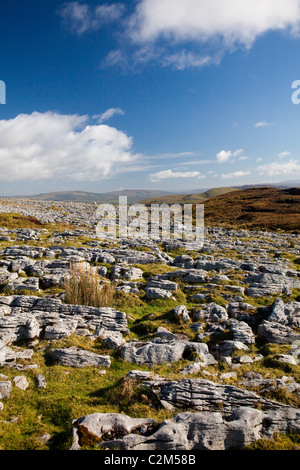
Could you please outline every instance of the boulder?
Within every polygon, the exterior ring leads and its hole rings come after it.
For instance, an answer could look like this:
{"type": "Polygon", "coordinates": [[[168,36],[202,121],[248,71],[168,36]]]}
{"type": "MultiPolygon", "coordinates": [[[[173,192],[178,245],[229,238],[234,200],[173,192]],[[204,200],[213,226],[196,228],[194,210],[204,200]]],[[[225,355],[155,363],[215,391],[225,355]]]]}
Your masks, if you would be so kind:
{"type": "Polygon", "coordinates": [[[295,342],[300,340],[300,334],[296,332],[288,326],[284,325],[280,323],[272,322],[265,320],[258,326],[258,338],[265,342],[279,344],[291,344],[295,342]]]}
{"type": "Polygon", "coordinates": [[[66,348],[56,349],[50,350],[49,355],[52,361],[61,365],[66,366],[78,368],[91,366],[94,367],[110,367],[111,363],[110,356],[105,356],[96,354],[92,352],[81,349],[75,347],[66,348]]]}

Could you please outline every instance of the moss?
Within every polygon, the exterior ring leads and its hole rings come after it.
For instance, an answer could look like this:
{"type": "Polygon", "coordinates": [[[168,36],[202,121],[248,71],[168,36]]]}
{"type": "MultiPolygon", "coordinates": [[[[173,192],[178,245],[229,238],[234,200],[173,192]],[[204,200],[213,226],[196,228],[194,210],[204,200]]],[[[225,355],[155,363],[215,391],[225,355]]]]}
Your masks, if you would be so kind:
{"type": "Polygon", "coordinates": [[[251,445],[247,446],[245,450],[263,451],[286,450],[300,450],[300,439],[299,435],[287,434],[275,434],[272,440],[266,438],[258,440],[251,445]]]}

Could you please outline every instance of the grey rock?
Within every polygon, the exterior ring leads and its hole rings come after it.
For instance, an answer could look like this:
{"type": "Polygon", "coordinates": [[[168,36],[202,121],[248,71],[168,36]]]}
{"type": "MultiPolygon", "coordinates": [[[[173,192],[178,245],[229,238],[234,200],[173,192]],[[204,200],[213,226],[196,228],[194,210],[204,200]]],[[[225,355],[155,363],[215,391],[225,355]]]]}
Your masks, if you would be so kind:
{"type": "Polygon", "coordinates": [[[181,255],[174,258],[173,265],[177,267],[190,269],[188,268],[194,268],[196,263],[191,256],[187,255],[181,255]]]}
{"type": "Polygon", "coordinates": [[[230,322],[230,328],[233,334],[233,340],[241,342],[245,344],[254,344],[255,342],[255,336],[250,326],[245,322],[232,319],[230,322]]]}
{"type": "Polygon", "coordinates": [[[26,390],[29,386],[29,383],[26,377],[24,376],[16,376],[15,378],[14,376],[13,382],[16,387],[22,390],[26,390]]]}
{"type": "Polygon", "coordinates": [[[151,278],[147,283],[145,288],[147,289],[151,288],[164,289],[162,290],[176,291],[178,288],[178,284],[172,281],[168,280],[161,279],[157,278],[151,278]]]}
{"type": "MultiPolygon", "coordinates": [[[[73,423],[77,436],[80,436],[81,429],[95,438],[104,441],[112,439],[132,433],[142,433],[144,434],[155,427],[157,423],[154,419],[146,418],[132,418],[123,414],[111,413],[95,413],[81,417],[73,423]]],[[[78,447],[79,439],[76,442],[78,447]]]]}
{"type": "Polygon", "coordinates": [[[227,321],[228,317],[228,314],[225,308],[226,307],[221,306],[214,302],[211,302],[205,306],[204,305],[202,309],[196,310],[194,311],[193,316],[193,321],[197,321],[205,319],[206,320],[210,322],[218,322],[218,323],[227,321]]]}
{"type": "Polygon", "coordinates": [[[172,297],[172,293],[170,291],[158,288],[153,287],[149,287],[145,289],[147,299],[152,300],[159,299],[168,298],[172,297]]]}
{"type": "Polygon", "coordinates": [[[248,407],[256,409],[258,405],[264,410],[273,410],[290,408],[285,405],[262,397],[255,393],[241,388],[230,385],[223,385],[202,379],[184,379],[177,381],[170,381],[166,379],[160,379],[156,380],[151,380],[143,382],[143,386],[148,387],[155,393],[163,406],[171,410],[175,410],[179,408],[192,409],[199,411],[218,411],[222,409],[224,413],[230,413],[238,407],[248,407]]]}
{"type": "Polygon", "coordinates": [[[121,357],[128,362],[138,364],[147,364],[151,365],[160,364],[173,363],[177,362],[185,357],[197,357],[203,364],[214,364],[217,362],[209,352],[208,347],[206,343],[198,343],[180,340],[170,341],[163,338],[158,338],[151,341],[142,343],[138,342],[131,342],[127,343],[121,347],[121,357]]]}
{"type": "Polygon", "coordinates": [[[287,326],[280,323],[272,322],[265,320],[258,326],[258,338],[266,342],[274,343],[279,344],[291,344],[300,339],[300,334],[296,332],[291,328],[287,326]]]}
{"type": "Polygon", "coordinates": [[[45,389],[47,385],[46,382],[46,378],[41,374],[39,374],[35,376],[36,384],[38,388],[42,388],[45,389]]]}
{"type": "Polygon", "coordinates": [[[177,320],[181,321],[185,323],[190,321],[191,320],[187,309],[185,305],[179,305],[172,310],[172,312],[177,320]]]}
{"type": "Polygon", "coordinates": [[[141,432],[128,433],[121,437],[117,436],[111,440],[98,444],[102,447],[113,450],[182,451],[213,450],[225,450],[242,449],[260,439],[274,437],[275,433],[285,433],[290,426],[294,432],[299,432],[300,424],[300,412],[295,409],[282,409],[269,412],[246,407],[242,407],[235,410],[226,416],[220,411],[211,412],[179,413],[174,418],[165,421],[144,436],[141,432]]]}
{"type": "Polygon", "coordinates": [[[121,348],[121,358],[127,362],[137,364],[156,364],[173,363],[181,360],[186,347],[185,342],[179,341],[173,341],[169,342],[163,339],[159,339],[143,343],[137,342],[131,342],[124,344],[121,348]]]}
{"type": "Polygon", "coordinates": [[[216,346],[217,354],[218,352],[219,356],[223,356],[228,357],[226,356],[231,356],[234,351],[244,350],[248,351],[249,349],[247,345],[239,341],[233,340],[225,340],[220,343],[216,346]]]}
{"type": "Polygon", "coordinates": [[[53,349],[49,353],[51,360],[61,365],[66,366],[74,367],[78,368],[90,366],[97,367],[110,367],[111,363],[110,356],[106,356],[100,355],[81,349],[74,347],[69,348],[53,349]]]}
{"type": "Polygon", "coordinates": [[[11,381],[0,381],[0,399],[10,398],[9,397],[12,390],[12,385],[11,381]]]}
{"type": "Polygon", "coordinates": [[[267,320],[271,322],[275,322],[279,323],[293,327],[300,328],[300,302],[295,301],[285,304],[282,299],[278,298],[280,299],[275,299],[274,303],[273,303],[271,308],[271,312],[267,319],[267,320]]]}
{"type": "Polygon", "coordinates": [[[117,349],[121,346],[126,342],[123,336],[120,332],[116,331],[109,331],[102,329],[97,332],[96,336],[103,339],[104,342],[108,348],[113,350],[117,349]]]}
{"type": "Polygon", "coordinates": [[[67,337],[74,333],[76,329],[78,324],[78,320],[66,319],[62,319],[53,325],[46,326],[44,336],[45,339],[50,340],[58,340],[64,337],[67,337]]]}

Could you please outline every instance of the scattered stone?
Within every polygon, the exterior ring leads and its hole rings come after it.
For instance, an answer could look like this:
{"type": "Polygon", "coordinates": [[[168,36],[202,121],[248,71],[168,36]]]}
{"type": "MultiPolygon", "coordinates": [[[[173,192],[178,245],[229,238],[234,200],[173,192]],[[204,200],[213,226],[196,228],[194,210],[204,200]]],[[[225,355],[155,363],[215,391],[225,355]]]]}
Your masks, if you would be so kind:
{"type": "Polygon", "coordinates": [[[39,374],[35,376],[36,384],[38,388],[42,388],[45,389],[47,385],[46,383],[46,379],[43,375],[39,374]]]}
{"type": "Polygon", "coordinates": [[[111,363],[110,356],[104,356],[96,354],[92,352],[81,349],[74,347],[69,348],[53,349],[49,353],[51,359],[55,362],[63,366],[76,367],[76,368],[92,366],[95,367],[110,367],[111,363]]]}
{"type": "Polygon", "coordinates": [[[24,376],[16,376],[13,380],[15,386],[20,389],[22,390],[26,390],[29,386],[29,383],[26,377],[24,376]]]}

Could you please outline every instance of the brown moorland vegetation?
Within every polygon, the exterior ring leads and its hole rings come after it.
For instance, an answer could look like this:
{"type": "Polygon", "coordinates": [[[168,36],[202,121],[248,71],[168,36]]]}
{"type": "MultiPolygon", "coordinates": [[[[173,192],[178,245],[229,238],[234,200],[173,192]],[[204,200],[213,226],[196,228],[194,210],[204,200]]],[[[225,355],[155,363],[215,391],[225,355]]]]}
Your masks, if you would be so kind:
{"type": "Polygon", "coordinates": [[[205,222],[206,226],[218,226],[231,228],[269,230],[300,231],[300,188],[278,189],[268,187],[264,188],[262,187],[236,191],[217,196],[204,203],[205,222]]]}

